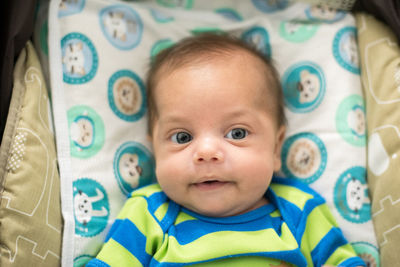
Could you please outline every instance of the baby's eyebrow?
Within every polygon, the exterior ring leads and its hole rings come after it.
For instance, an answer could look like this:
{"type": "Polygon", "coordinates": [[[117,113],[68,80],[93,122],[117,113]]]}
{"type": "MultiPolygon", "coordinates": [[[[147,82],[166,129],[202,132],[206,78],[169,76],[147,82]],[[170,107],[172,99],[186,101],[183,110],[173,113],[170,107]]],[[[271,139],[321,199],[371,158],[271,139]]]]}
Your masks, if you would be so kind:
{"type": "Polygon", "coordinates": [[[164,124],[174,124],[187,123],[187,119],[186,116],[177,115],[173,114],[175,115],[160,116],[159,119],[158,117],[159,123],[164,124]]]}

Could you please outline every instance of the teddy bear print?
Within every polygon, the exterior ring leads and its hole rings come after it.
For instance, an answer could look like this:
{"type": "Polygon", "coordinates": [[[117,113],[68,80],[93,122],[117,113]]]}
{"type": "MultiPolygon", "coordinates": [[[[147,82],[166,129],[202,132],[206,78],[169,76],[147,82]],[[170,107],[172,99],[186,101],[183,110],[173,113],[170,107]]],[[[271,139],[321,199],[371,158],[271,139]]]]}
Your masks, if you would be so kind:
{"type": "Polygon", "coordinates": [[[94,126],[90,118],[86,116],[81,116],[71,124],[71,138],[80,149],[86,148],[90,147],[93,142],[94,130],[94,126]]]}
{"type": "Polygon", "coordinates": [[[119,163],[119,171],[123,180],[128,183],[131,187],[131,188],[135,188],[139,185],[139,181],[141,174],[142,176],[143,171],[142,167],[139,164],[139,158],[137,154],[126,153],[121,156],[119,163]]]}
{"type": "Polygon", "coordinates": [[[130,33],[136,34],[137,30],[137,25],[135,21],[128,19],[125,18],[125,16],[124,12],[118,11],[108,11],[104,18],[104,24],[107,30],[111,37],[120,41],[125,42],[127,39],[127,34],[130,33]]]}
{"type": "Polygon", "coordinates": [[[114,99],[117,107],[123,114],[131,115],[137,112],[141,106],[142,98],[139,88],[135,82],[128,78],[124,78],[117,81],[114,86],[114,99]]]}
{"type": "Polygon", "coordinates": [[[311,7],[310,12],[313,18],[317,19],[322,20],[330,21],[335,19],[337,12],[335,9],[330,7],[326,5],[320,5],[315,5],[311,7]]]}
{"type": "Polygon", "coordinates": [[[61,0],[61,1],[59,5],[60,10],[64,10],[68,8],[68,4],[77,4],[78,0],[61,0]]]}
{"type": "Polygon", "coordinates": [[[304,140],[300,140],[295,142],[290,150],[288,158],[288,166],[296,176],[309,176],[314,170],[317,163],[317,154],[312,146],[308,141],[304,140]]]}
{"type": "Polygon", "coordinates": [[[348,182],[346,190],[346,198],[348,207],[352,210],[357,213],[361,209],[364,204],[369,204],[370,202],[365,193],[367,189],[367,185],[363,184],[357,179],[353,177],[352,177],[350,181],[348,182]]]}
{"type": "Polygon", "coordinates": [[[83,43],[79,41],[80,42],[73,43],[69,43],[66,48],[65,50],[65,54],[62,60],[62,62],[65,66],[66,72],[72,75],[77,75],[84,76],[86,73],[85,68],[84,70],[85,59],[83,51],[83,43]]]}
{"type": "Polygon", "coordinates": [[[299,102],[302,104],[309,103],[313,101],[317,98],[320,91],[320,81],[317,75],[311,73],[307,70],[302,70],[300,73],[300,81],[298,81],[297,85],[297,89],[299,93],[299,102]]]}
{"type": "Polygon", "coordinates": [[[344,54],[344,57],[347,59],[348,63],[352,65],[353,66],[358,67],[359,63],[358,55],[358,51],[357,42],[355,37],[353,34],[349,34],[347,38],[343,41],[341,43],[341,50],[344,54]]]}
{"type": "Polygon", "coordinates": [[[93,204],[99,201],[103,200],[104,196],[103,192],[96,187],[96,195],[91,197],[90,197],[85,193],[81,190],[74,189],[78,192],[74,195],[74,203],[75,217],[77,221],[85,226],[95,217],[104,217],[108,215],[107,209],[103,206],[101,210],[97,210],[93,208],[93,204]]]}
{"type": "Polygon", "coordinates": [[[364,137],[366,132],[366,123],[365,114],[361,106],[356,106],[348,113],[347,120],[347,121],[352,133],[358,138],[364,137]]]}
{"type": "Polygon", "coordinates": [[[301,27],[301,24],[296,22],[291,21],[287,21],[289,22],[286,22],[284,28],[285,26],[285,30],[289,35],[293,35],[297,33],[301,27]]]}

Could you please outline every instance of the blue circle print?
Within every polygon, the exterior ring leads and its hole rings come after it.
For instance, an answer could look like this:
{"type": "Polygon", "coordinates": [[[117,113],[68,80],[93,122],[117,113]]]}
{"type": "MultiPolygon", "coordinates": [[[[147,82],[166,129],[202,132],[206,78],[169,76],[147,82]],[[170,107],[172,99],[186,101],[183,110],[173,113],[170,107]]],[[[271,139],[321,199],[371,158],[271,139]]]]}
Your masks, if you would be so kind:
{"type": "Polygon", "coordinates": [[[94,256],[92,256],[84,254],[85,255],[81,255],[75,258],[74,261],[73,267],[79,267],[86,266],[86,265],[90,260],[94,258],[94,256]]]}
{"type": "Polygon", "coordinates": [[[310,112],[319,106],[323,99],[326,91],[325,77],[321,68],[315,63],[305,61],[296,64],[290,67],[284,74],[282,80],[282,84],[285,101],[286,106],[293,112],[300,113],[310,112]]]}
{"type": "Polygon", "coordinates": [[[286,176],[298,179],[308,184],[312,183],[321,177],[326,167],[327,161],[327,151],[325,146],[321,139],[314,134],[307,132],[303,132],[289,137],[284,143],[282,149],[282,171],[286,176]]]}
{"type": "Polygon", "coordinates": [[[357,36],[356,27],[345,27],[338,31],[334,38],[333,45],[333,53],[334,57],[340,66],[351,72],[355,74],[360,74],[359,61],[358,53],[357,36]]]}
{"type": "Polygon", "coordinates": [[[87,178],[82,178],[73,182],[74,215],[75,217],[75,234],[85,237],[91,237],[96,235],[103,231],[107,225],[110,211],[108,196],[103,186],[95,180],[87,178]]]}
{"type": "Polygon", "coordinates": [[[146,97],[145,88],[143,83],[139,76],[133,72],[129,70],[120,70],[113,74],[109,80],[108,85],[108,99],[110,107],[115,114],[121,119],[126,121],[133,122],[138,120],[142,118],[146,111],[146,97]]]}
{"type": "Polygon", "coordinates": [[[261,11],[266,13],[270,13],[285,9],[289,4],[289,0],[277,0],[273,1],[257,0],[252,0],[252,3],[261,11]]]}
{"type": "Polygon", "coordinates": [[[230,8],[220,8],[215,10],[216,13],[220,14],[226,18],[233,21],[242,21],[243,19],[241,15],[235,10],[230,8]]]}
{"type": "Polygon", "coordinates": [[[151,8],[150,9],[150,13],[155,20],[156,21],[159,23],[166,23],[174,20],[175,19],[171,16],[157,9],[151,8]]]}
{"type": "Polygon", "coordinates": [[[126,195],[130,193],[133,189],[155,182],[155,164],[154,159],[151,153],[144,146],[139,143],[131,141],[123,144],[118,148],[115,154],[113,163],[114,173],[121,191],[126,195]]]}
{"type": "Polygon", "coordinates": [[[380,257],[378,248],[371,244],[367,242],[353,242],[355,243],[350,243],[357,254],[366,264],[366,266],[371,267],[379,267],[381,266],[380,261],[380,257]]]}
{"type": "Polygon", "coordinates": [[[99,15],[100,21],[100,25],[104,35],[110,43],[119,49],[124,50],[129,50],[135,47],[140,43],[143,32],[143,24],[141,19],[137,13],[131,8],[127,6],[123,5],[114,5],[102,9],[99,15]]]}
{"type": "Polygon", "coordinates": [[[353,223],[363,223],[371,219],[371,204],[368,195],[368,190],[366,180],[366,169],[360,166],[356,166],[348,169],[340,175],[336,183],[334,190],[334,200],[335,206],[343,218],[353,223]]]}
{"type": "Polygon", "coordinates": [[[332,8],[327,5],[312,5],[308,8],[305,11],[307,17],[311,20],[320,22],[331,23],[338,21],[344,18],[346,14],[346,12],[332,8]]]}
{"type": "Polygon", "coordinates": [[[71,84],[80,84],[85,83],[91,80],[95,75],[97,71],[98,67],[98,57],[97,52],[94,46],[90,40],[84,35],[77,32],[67,34],[61,41],[62,53],[62,62],[63,78],[64,82],[71,84]]]}
{"type": "Polygon", "coordinates": [[[59,7],[58,12],[58,16],[61,17],[75,14],[80,13],[83,9],[85,5],[85,0],[75,0],[73,1],[61,1],[59,7]]]}
{"type": "Polygon", "coordinates": [[[269,35],[266,29],[262,27],[257,26],[248,30],[243,33],[241,38],[246,42],[252,45],[264,55],[269,58],[271,57],[271,48],[269,40],[269,35]]]}
{"type": "Polygon", "coordinates": [[[93,156],[99,152],[103,146],[105,141],[105,129],[103,121],[96,111],[88,106],[81,105],[77,105],[70,108],[67,112],[69,130],[70,138],[70,146],[71,156],[81,158],[88,158],[93,156]]]}

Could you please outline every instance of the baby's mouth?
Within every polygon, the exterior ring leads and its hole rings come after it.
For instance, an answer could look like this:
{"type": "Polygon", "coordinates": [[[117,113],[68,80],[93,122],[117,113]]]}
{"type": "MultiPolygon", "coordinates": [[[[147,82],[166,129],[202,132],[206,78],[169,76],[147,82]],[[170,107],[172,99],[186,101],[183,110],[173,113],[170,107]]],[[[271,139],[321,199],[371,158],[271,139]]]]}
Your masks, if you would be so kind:
{"type": "Polygon", "coordinates": [[[214,179],[209,179],[211,180],[201,181],[203,182],[198,182],[191,184],[191,185],[200,190],[211,190],[218,189],[226,185],[231,184],[231,182],[214,179]]]}

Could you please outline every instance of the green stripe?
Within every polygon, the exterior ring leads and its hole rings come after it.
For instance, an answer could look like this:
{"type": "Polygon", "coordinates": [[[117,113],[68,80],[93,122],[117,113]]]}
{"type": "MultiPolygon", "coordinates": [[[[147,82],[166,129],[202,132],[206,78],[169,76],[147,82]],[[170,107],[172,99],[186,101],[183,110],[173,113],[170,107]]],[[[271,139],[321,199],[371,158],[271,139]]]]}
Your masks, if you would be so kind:
{"type": "Polygon", "coordinates": [[[167,212],[169,205],[169,203],[167,202],[163,204],[154,212],[155,217],[160,221],[162,221],[162,220],[165,216],[167,212]]]}
{"type": "Polygon", "coordinates": [[[146,197],[150,197],[152,194],[157,193],[161,191],[159,184],[154,184],[147,186],[134,191],[133,192],[131,197],[142,196],[146,197]]]}
{"type": "Polygon", "coordinates": [[[208,234],[192,242],[185,245],[180,245],[177,241],[174,236],[168,236],[161,249],[163,252],[157,253],[154,257],[157,261],[185,263],[186,262],[195,262],[207,259],[216,258],[246,253],[247,250],[253,253],[269,251],[279,251],[292,250],[298,248],[297,243],[289,229],[285,223],[283,223],[281,236],[280,238],[272,228],[258,231],[239,232],[221,231],[208,234]],[[242,251],[245,246],[246,251],[242,251]]]}
{"type": "Polygon", "coordinates": [[[270,186],[274,193],[278,195],[278,196],[287,200],[298,207],[302,211],[306,202],[314,197],[313,195],[306,193],[300,189],[291,186],[279,184],[271,184],[270,186]]]}
{"type": "Polygon", "coordinates": [[[105,262],[111,266],[116,266],[120,267],[129,266],[142,266],[142,265],[139,260],[120,244],[112,239],[110,239],[104,246],[103,248],[97,256],[97,258],[105,262]]]}
{"type": "Polygon", "coordinates": [[[312,265],[311,253],[325,235],[333,228],[337,226],[337,224],[335,220],[331,214],[327,205],[323,204],[315,208],[309,215],[307,219],[306,227],[301,242],[301,250],[306,257],[308,263],[312,265]]]}
{"type": "Polygon", "coordinates": [[[197,220],[197,219],[190,215],[184,212],[179,212],[179,214],[177,216],[175,223],[176,226],[181,223],[186,221],[193,220],[197,220]]]}
{"type": "Polygon", "coordinates": [[[139,231],[145,235],[147,239],[146,246],[146,252],[151,255],[161,244],[163,240],[163,232],[159,224],[156,220],[150,213],[148,210],[148,205],[146,199],[142,197],[137,197],[133,198],[130,198],[124,206],[120,213],[117,217],[119,219],[129,219],[137,227],[139,231]]]}
{"type": "Polygon", "coordinates": [[[349,258],[357,256],[354,250],[350,244],[346,244],[342,246],[337,248],[334,253],[330,256],[325,264],[327,265],[338,266],[340,265],[340,263],[349,258]]]}

